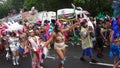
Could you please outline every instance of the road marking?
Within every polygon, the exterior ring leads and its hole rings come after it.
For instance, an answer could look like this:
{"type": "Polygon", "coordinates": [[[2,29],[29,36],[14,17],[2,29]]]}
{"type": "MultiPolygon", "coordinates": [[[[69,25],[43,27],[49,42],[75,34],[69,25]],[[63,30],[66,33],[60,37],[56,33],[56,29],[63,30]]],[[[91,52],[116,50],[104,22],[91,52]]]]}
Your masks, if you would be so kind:
{"type": "MultiPolygon", "coordinates": [[[[57,56],[46,56],[46,58],[53,59],[54,60],[55,59],[59,59],[59,57],[57,56]]],[[[66,60],[68,58],[79,59],[81,58],[77,56],[70,57],[72,56],[66,56],[66,60]]]]}
{"type": "MultiPolygon", "coordinates": [[[[113,67],[114,65],[113,64],[103,63],[96,63],[88,62],[91,64],[97,65],[108,66],[113,67]]],[[[49,56],[45,57],[48,58],[55,60],[57,57],[49,56]]],[[[78,59],[80,58],[77,56],[73,56],[73,58],[78,59]]],[[[65,57],[68,58],[68,57],[69,56],[65,57]]],[[[118,67],[120,67],[119,65],[118,67]]]]}
{"type": "Polygon", "coordinates": [[[73,56],[74,59],[80,59],[80,57],[78,56],[73,56]]]}
{"type": "MultiPolygon", "coordinates": [[[[99,65],[108,66],[113,66],[111,67],[115,66],[113,64],[103,63],[96,63],[88,62],[91,64],[99,65]]],[[[119,65],[118,67],[120,67],[119,65]]]]}
{"type": "Polygon", "coordinates": [[[50,56],[46,56],[46,58],[55,59],[55,57],[50,56]]]}

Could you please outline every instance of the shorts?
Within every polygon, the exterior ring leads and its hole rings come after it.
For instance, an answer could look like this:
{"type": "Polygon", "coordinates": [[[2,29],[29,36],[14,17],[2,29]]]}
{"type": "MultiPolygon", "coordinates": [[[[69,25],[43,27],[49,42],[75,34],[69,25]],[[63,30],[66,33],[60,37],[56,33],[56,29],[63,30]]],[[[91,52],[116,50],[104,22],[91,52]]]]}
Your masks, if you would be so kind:
{"type": "Polygon", "coordinates": [[[65,44],[66,43],[54,43],[54,48],[59,49],[64,49],[66,47],[65,44]]]}
{"type": "Polygon", "coordinates": [[[23,53],[25,51],[20,45],[18,48],[19,52],[23,53]]]}
{"type": "Polygon", "coordinates": [[[16,45],[10,45],[11,52],[12,51],[17,51],[18,50],[18,46],[16,45]]]}
{"type": "Polygon", "coordinates": [[[113,54],[114,55],[119,55],[120,53],[120,45],[116,45],[112,44],[110,46],[110,50],[113,54]]]}
{"type": "Polygon", "coordinates": [[[98,48],[102,48],[104,44],[104,41],[102,37],[96,37],[97,45],[98,48]]]}
{"type": "Polygon", "coordinates": [[[92,48],[86,48],[88,49],[83,49],[82,54],[86,55],[87,56],[92,56],[93,55],[92,48]]]}

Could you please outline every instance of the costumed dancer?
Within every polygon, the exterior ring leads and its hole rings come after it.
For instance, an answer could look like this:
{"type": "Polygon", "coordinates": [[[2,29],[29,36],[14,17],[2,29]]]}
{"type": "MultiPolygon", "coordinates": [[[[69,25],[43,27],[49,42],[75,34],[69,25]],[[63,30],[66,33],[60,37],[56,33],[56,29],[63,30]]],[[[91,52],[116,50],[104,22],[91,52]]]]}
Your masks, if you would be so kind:
{"type": "Polygon", "coordinates": [[[10,32],[9,35],[10,33],[9,41],[8,39],[10,50],[11,48],[12,53],[13,65],[19,65],[19,53],[18,48],[20,44],[19,42],[19,38],[17,37],[15,32],[10,32]]]}
{"type": "Polygon", "coordinates": [[[66,48],[65,41],[64,32],[66,32],[70,30],[71,30],[78,25],[79,25],[80,22],[79,22],[75,24],[74,23],[71,27],[64,29],[60,29],[62,28],[58,25],[55,25],[55,27],[53,33],[52,33],[50,38],[46,43],[45,45],[47,45],[51,43],[53,40],[54,44],[54,49],[57,54],[58,55],[60,60],[59,64],[59,68],[64,68],[65,57],[66,53],[66,48]]]}
{"type": "Polygon", "coordinates": [[[5,49],[7,53],[6,54],[6,60],[9,60],[10,59],[10,55],[9,51],[10,51],[8,43],[8,39],[7,32],[6,31],[2,31],[2,37],[1,42],[5,49]]]}
{"type": "Polygon", "coordinates": [[[41,63],[41,67],[43,67],[43,62],[46,57],[47,57],[48,53],[48,48],[46,47],[44,47],[45,41],[44,41],[41,39],[39,39],[41,47],[42,47],[41,50],[41,61],[40,59],[41,63]]]}
{"type": "Polygon", "coordinates": [[[6,59],[9,60],[10,58],[9,49],[8,45],[8,41],[7,30],[5,30],[9,28],[4,24],[3,23],[2,21],[0,24],[0,31],[1,43],[1,53],[2,51],[1,55],[5,54],[4,53],[4,49],[5,49],[7,53],[6,54],[6,59]]]}
{"type": "Polygon", "coordinates": [[[38,68],[42,67],[40,66],[42,57],[42,48],[40,44],[40,41],[38,36],[35,36],[35,32],[33,30],[29,30],[30,36],[28,39],[29,49],[30,47],[31,52],[32,64],[32,68],[36,68],[36,66],[37,64],[37,68],[38,68]]]}
{"type": "Polygon", "coordinates": [[[110,42],[112,43],[110,44],[110,52],[109,55],[111,58],[114,58],[114,65],[113,68],[117,68],[119,64],[120,65],[120,24],[118,23],[116,26],[116,27],[112,27],[115,28],[115,29],[111,30],[111,33],[110,33],[110,42]],[[117,29],[116,29],[117,28],[117,29]]]}
{"type": "Polygon", "coordinates": [[[26,57],[26,55],[28,51],[27,44],[27,40],[26,42],[27,38],[27,34],[26,33],[22,31],[18,31],[18,32],[20,35],[19,34],[20,42],[21,47],[20,45],[19,47],[19,51],[22,53],[23,57],[26,57]]]}
{"type": "Polygon", "coordinates": [[[4,52],[4,48],[2,44],[2,40],[1,42],[2,38],[0,35],[0,56],[3,56],[4,52]]]}
{"type": "MultiPolygon", "coordinates": [[[[40,29],[40,33],[39,37],[41,38],[41,41],[46,42],[49,38],[49,32],[47,30],[46,31],[44,27],[41,27],[40,29]]],[[[50,46],[47,46],[43,48],[43,52],[45,56],[44,57],[45,59],[48,55],[48,49],[50,49],[50,46]]],[[[46,28],[47,28],[47,27],[46,26],[46,28]]]]}
{"type": "Polygon", "coordinates": [[[90,38],[90,34],[87,26],[87,22],[85,18],[84,21],[81,22],[81,35],[82,49],[82,55],[80,59],[80,60],[85,61],[84,56],[89,56],[89,58],[90,58],[92,63],[96,63],[97,61],[95,59],[94,60],[92,56],[93,56],[92,48],[93,48],[92,40],[90,38]]]}

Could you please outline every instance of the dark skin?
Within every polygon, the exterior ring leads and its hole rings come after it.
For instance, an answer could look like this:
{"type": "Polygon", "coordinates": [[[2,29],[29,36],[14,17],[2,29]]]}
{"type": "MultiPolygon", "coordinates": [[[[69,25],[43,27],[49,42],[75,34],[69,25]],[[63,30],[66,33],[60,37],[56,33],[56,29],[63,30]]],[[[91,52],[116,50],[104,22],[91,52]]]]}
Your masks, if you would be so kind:
{"type": "MultiPolygon", "coordinates": [[[[113,29],[112,31],[111,29],[110,36],[110,42],[115,44],[118,45],[120,44],[120,37],[116,37],[113,42],[112,37],[114,33],[113,29]]],[[[118,56],[115,56],[114,59],[114,64],[113,68],[117,68],[120,64],[120,61],[118,61],[118,56]]],[[[120,26],[118,28],[120,31],[120,26]]]]}
{"type": "MultiPolygon", "coordinates": [[[[78,25],[80,25],[80,21],[79,21],[75,24],[71,25],[71,27],[65,29],[61,29],[60,27],[57,28],[58,32],[56,32],[54,31],[51,36],[49,40],[47,41],[45,45],[47,45],[51,43],[53,41],[56,43],[65,43],[65,38],[62,40],[57,40],[56,37],[60,36],[64,36],[63,33],[73,29],[74,28],[78,25]]],[[[58,49],[54,47],[55,52],[56,52],[60,59],[59,68],[62,68],[63,66],[64,65],[60,62],[65,58],[66,53],[66,49],[65,48],[61,49],[58,49]]]]}

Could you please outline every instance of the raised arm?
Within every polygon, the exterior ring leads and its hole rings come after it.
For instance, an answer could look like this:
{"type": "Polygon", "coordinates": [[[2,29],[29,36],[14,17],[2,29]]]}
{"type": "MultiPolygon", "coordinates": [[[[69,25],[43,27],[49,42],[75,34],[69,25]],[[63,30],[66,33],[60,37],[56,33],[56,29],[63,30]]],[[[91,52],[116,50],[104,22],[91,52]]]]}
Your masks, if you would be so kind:
{"type": "Polygon", "coordinates": [[[29,50],[33,50],[33,49],[28,39],[27,42],[27,47],[29,50]]]}
{"type": "Polygon", "coordinates": [[[80,25],[80,21],[78,21],[78,22],[65,29],[62,30],[62,32],[66,32],[73,29],[74,28],[79,25],[80,25]]]}

